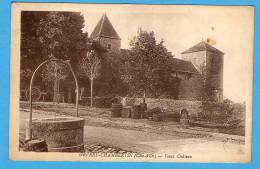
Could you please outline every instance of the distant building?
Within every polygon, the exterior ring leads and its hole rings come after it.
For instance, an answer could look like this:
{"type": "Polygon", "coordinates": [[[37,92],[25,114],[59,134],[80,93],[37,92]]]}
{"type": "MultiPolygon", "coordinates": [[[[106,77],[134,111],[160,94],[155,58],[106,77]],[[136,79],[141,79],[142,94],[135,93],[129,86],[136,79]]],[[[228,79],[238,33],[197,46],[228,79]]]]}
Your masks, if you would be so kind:
{"type": "Polygon", "coordinates": [[[97,40],[104,49],[111,50],[119,51],[121,48],[121,39],[117,33],[106,15],[105,13],[102,17],[96,26],[93,32],[91,33],[90,38],[94,40],[97,40]]]}
{"type": "MultiPolygon", "coordinates": [[[[223,60],[224,53],[207,43],[203,41],[194,46],[182,52],[182,59],[172,58],[171,62],[172,66],[172,71],[171,73],[172,77],[178,79],[174,84],[173,92],[174,98],[184,100],[204,100],[220,102],[223,101],[223,60]]],[[[116,51],[127,52],[127,50],[121,50],[121,39],[106,15],[105,13],[96,26],[90,37],[91,38],[98,41],[102,47],[108,50],[112,50],[116,51]]]]}

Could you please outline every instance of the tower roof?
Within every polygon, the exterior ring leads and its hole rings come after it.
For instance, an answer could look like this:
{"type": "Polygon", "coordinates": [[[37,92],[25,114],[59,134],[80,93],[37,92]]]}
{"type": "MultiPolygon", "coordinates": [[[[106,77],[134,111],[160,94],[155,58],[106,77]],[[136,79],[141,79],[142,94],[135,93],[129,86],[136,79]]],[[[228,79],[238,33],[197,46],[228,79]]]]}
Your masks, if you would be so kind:
{"type": "Polygon", "coordinates": [[[214,53],[223,54],[224,54],[223,52],[219,50],[207,43],[203,41],[199,43],[192,47],[188,49],[183,52],[182,53],[182,54],[189,53],[197,52],[202,51],[209,51],[214,53]]]}
{"type": "Polygon", "coordinates": [[[117,39],[121,39],[115,30],[113,26],[106,15],[107,14],[103,14],[102,18],[101,18],[93,31],[90,36],[90,38],[94,39],[98,37],[105,37],[117,39]]]}

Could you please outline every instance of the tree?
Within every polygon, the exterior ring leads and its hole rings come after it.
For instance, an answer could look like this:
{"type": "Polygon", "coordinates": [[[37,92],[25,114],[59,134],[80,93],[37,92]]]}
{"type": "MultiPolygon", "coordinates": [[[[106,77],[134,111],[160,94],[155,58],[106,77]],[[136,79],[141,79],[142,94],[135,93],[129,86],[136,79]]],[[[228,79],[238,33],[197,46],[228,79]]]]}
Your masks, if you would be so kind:
{"type": "Polygon", "coordinates": [[[21,18],[21,69],[27,69],[29,68],[33,70],[43,61],[47,59],[51,56],[61,59],[65,60],[70,59],[74,63],[78,61],[79,56],[84,55],[85,47],[85,42],[87,34],[82,32],[84,25],[84,17],[80,13],[76,12],[64,12],[28,11],[23,11],[21,18]]]}
{"type": "Polygon", "coordinates": [[[41,76],[43,81],[47,83],[47,85],[52,83],[53,82],[54,82],[53,87],[53,93],[54,93],[53,97],[53,101],[58,102],[60,101],[60,82],[61,80],[65,80],[69,75],[70,72],[68,68],[64,64],[53,61],[50,62],[50,63],[46,65],[46,66],[43,70],[41,76]]]}
{"type": "Polygon", "coordinates": [[[96,54],[95,50],[89,50],[86,55],[87,56],[83,58],[82,61],[81,67],[85,75],[90,79],[91,87],[91,108],[93,105],[93,91],[94,79],[95,79],[99,76],[100,72],[100,67],[101,63],[99,58],[98,57],[97,52],[96,54]]]}
{"type": "Polygon", "coordinates": [[[147,92],[154,95],[158,95],[158,91],[164,90],[165,83],[169,77],[171,73],[168,73],[169,68],[168,64],[168,60],[172,57],[163,44],[163,40],[157,43],[153,32],[148,32],[143,30],[139,28],[138,33],[130,42],[130,49],[128,57],[125,66],[124,72],[122,76],[125,82],[128,83],[131,88],[136,91],[143,91],[143,101],[145,102],[147,92]]]}
{"type": "MultiPolygon", "coordinates": [[[[78,59],[84,54],[85,50],[85,42],[87,34],[82,33],[82,29],[84,26],[84,17],[80,13],[76,12],[46,12],[38,11],[40,12],[30,11],[22,11],[21,38],[21,69],[29,69],[33,71],[40,63],[47,59],[51,57],[55,57],[64,60],[70,60],[75,71],[77,72],[77,66],[80,60],[78,59]]],[[[50,85],[49,80],[46,87],[48,88],[53,87],[58,87],[58,78],[53,79],[53,73],[56,64],[51,64],[46,67],[42,79],[44,79],[53,80],[54,84],[50,85]]],[[[69,82],[73,77],[69,74],[65,79],[69,82]]],[[[55,98],[58,93],[54,92],[54,99],[55,98]]],[[[73,90],[68,89],[69,92],[73,90]]],[[[54,91],[59,91],[55,89],[54,89],[54,91]]]]}

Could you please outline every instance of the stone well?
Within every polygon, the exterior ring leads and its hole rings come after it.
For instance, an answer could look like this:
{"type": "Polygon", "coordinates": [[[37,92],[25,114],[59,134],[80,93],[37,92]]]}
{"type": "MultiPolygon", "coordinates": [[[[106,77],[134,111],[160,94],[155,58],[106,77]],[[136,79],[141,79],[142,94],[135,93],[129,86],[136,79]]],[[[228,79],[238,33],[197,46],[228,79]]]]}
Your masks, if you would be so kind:
{"type": "Polygon", "coordinates": [[[85,121],[83,118],[73,117],[53,117],[55,118],[34,119],[32,122],[32,128],[33,128],[32,132],[33,138],[40,138],[45,140],[48,146],[48,151],[53,152],[79,152],[84,151],[84,141],[83,143],[84,135],[84,125],[85,121]]]}

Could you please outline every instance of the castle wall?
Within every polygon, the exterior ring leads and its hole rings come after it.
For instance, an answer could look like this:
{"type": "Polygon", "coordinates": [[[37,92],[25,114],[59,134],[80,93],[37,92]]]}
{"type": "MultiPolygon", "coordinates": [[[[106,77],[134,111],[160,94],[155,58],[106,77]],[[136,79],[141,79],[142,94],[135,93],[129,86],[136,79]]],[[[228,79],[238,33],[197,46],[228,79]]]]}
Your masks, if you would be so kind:
{"type": "Polygon", "coordinates": [[[111,44],[111,50],[118,51],[121,49],[121,40],[119,39],[107,38],[101,37],[100,39],[100,43],[102,46],[103,47],[106,49],[108,49],[108,44],[111,44]]]}
{"type": "Polygon", "coordinates": [[[183,100],[202,100],[204,92],[203,91],[203,80],[200,74],[194,74],[190,77],[192,78],[182,80],[180,81],[179,90],[179,94],[178,99],[183,100]]]}
{"type": "Polygon", "coordinates": [[[223,55],[222,55],[207,51],[206,56],[207,54],[207,64],[206,83],[207,93],[210,101],[222,101],[223,99],[223,66],[224,62],[223,55]]]}
{"type": "Polygon", "coordinates": [[[182,58],[183,60],[192,62],[192,63],[199,72],[201,73],[205,70],[202,69],[205,68],[206,64],[206,51],[198,51],[200,52],[186,53],[182,54],[182,58]]]}

